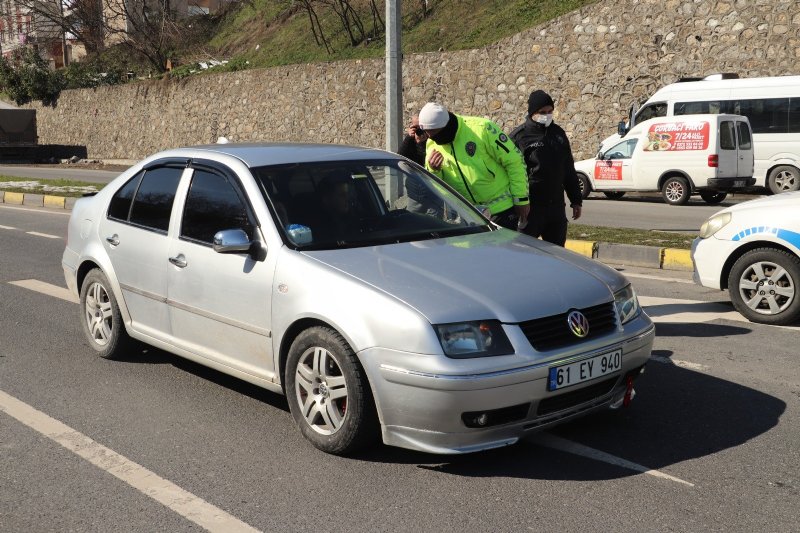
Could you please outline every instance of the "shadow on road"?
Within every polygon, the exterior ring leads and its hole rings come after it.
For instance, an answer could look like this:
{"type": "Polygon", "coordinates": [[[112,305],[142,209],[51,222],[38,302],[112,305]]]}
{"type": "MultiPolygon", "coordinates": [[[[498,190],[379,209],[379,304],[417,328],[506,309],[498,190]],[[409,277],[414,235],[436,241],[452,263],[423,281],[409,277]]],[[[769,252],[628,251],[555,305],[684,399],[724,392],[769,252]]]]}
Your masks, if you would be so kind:
{"type": "MultiPolygon", "coordinates": [[[[765,433],[776,426],[787,406],[783,401],[759,391],[700,372],[668,364],[650,363],[636,384],[638,394],[631,407],[617,411],[601,411],[549,430],[554,435],[653,469],[661,469],[671,465],[706,456],[741,445],[765,433]]],[[[584,481],[613,479],[639,475],[634,471],[542,446],[525,439],[514,446],[466,455],[448,456],[435,455],[378,445],[351,457],[352,461],[413,465],[430,471],[466,477],[503,477],[584,481]]],[[[157,349],[138,349],[121,361],[137,364],[168,364],[284,412],[288,412],[287,400],[280,395],[157,349]]],[[[709,324],[689,325],[681,323],[681,335],[703,337],[749,333],[745,328],[709,324]]],[[[277,431],[287,431],[295,437],[297,446],[305,446],[320,468],[338,468],[342,459],[315,450],[294,427],[274,428],[277,431]]],[[[672,324],[658,324],[658,335],[677,334],[672,324]]],[[[663,359],[671,357],[673,352],[662,350],[654,354],[663,359]]],[[[293,426],[290,416],[280,423],[293,426]]]]}
{"type": "MultiPolygon", "coordinates": [[[[761,435],[776,426],[787,405],[783,401],[750,388],[678,366],[651,363],[637,383],[638,396],[629,408],[618,411],[603,411],[550,430],[552,434],[653,469],[661,469],[677,463],[699,458],[741,445],[761,435]]],[[[394,463],[417,463],[420,468],[453,475],[472,477],[504,477],[584,481],[620,478],[639,474],[629,470],[523,441],[515,446],[463,456],[436,456],[383,447],[359,456],[361,460],[394,463]]]]}

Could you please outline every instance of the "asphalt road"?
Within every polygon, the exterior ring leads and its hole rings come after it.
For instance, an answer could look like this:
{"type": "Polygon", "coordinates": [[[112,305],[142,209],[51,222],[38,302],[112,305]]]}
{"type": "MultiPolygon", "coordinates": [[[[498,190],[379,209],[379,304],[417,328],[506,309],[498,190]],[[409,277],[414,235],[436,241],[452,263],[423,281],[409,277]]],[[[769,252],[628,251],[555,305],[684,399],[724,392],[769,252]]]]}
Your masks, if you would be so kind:
{"type": "Polygon", "coordinates": [[[733,314],[724,293],[694,286],[686,273],[624,268],[658,327],[653,357],[637,386],[638,395],[629,409],[586,417],[510,448],[458,457],[426,455],[382,446],[354,458],[336,458],[317,451],[301,437],[282,397],[152,348],[125,361],[105,361],[94,356],[80,333],[78,305],[55,296],[49,285],[64,287],[60,266],[67,218],[65,213],[0,205],[0,531],[197,531],[204,515],[229,522],[216,530],[311,531],[699,531],[797,531],[800,494],[800,374],[800,329],[754,325],[733,314]],[[153,479],[171,496],[158,502],[153,479]],[[44,292],[33,291],[25,280],[44,282],[44,292]],[[188,507],[196,510],[189,520],[177,511],[188,507]]]}

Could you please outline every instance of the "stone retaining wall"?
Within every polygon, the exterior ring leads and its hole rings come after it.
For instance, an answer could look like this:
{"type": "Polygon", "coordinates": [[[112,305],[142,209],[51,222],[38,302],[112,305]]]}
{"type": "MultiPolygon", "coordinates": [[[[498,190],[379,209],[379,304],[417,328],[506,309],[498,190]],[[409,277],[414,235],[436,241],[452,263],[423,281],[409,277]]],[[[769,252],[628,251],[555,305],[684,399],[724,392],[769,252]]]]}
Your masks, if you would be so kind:
{"type": "MultiPolygon", "coordinates": [[[[407,55],[404,62],[404,107],[408,117],[429,100],[439,100],[456,112],[491,117],[508,131],[523,117],[528,93],[535,88],[547,89],[557,101],[556,120],[569,132],[577,159],[591,155],[601,139],[614,132],[618,121],[633,101],[642,101],[660,87],[686,76],[699,76],[717,72],[737,72],[743,77],[800,74],[800,11],[797,0],[689,0],[605,0],[478,50],[407,55]]],[[[147,81],[119,87],[64,91],[53,109],[36,105],[41,144],[86,145],[89,158],[112,159],[137,159],[164,148],[213,142],[220,135],[235,141],[292,141],[341,142],[376,147],[384,147],[384,59],[299,65],[201,76],[175,81],[147,81]]]]}

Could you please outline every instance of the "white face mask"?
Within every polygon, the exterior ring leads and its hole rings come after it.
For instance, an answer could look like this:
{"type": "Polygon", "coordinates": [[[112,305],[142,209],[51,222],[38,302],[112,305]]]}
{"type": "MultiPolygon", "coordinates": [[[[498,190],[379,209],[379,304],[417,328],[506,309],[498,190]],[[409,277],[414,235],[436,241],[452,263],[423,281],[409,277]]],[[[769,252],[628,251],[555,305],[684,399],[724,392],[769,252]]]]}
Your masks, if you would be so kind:
{"type": "Polygon", "coordinates": [[[553,119],[553,113],[547,114],[539,114],[533,115],[532,119],[536,122],[543,125],[543,126],[548,127],[552,123],[553,119]]]}

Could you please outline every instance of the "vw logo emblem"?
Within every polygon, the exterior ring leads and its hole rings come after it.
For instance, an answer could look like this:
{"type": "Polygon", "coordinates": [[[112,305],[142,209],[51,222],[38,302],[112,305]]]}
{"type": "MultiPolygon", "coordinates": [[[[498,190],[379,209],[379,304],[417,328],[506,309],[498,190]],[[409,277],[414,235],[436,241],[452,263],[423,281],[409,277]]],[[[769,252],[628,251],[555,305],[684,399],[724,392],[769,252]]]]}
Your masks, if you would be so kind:
{"type": "Polygon", "coordinates": [[[580,338],[583,338],[587,336],[589,332],[589,323],[587,318],[579,311],[575,310],[568,314],[567,321],[569,328],[573,334],[580,338]]]}

